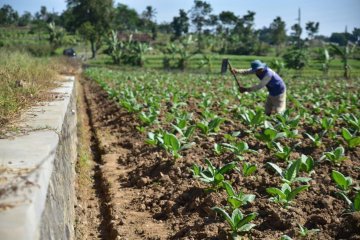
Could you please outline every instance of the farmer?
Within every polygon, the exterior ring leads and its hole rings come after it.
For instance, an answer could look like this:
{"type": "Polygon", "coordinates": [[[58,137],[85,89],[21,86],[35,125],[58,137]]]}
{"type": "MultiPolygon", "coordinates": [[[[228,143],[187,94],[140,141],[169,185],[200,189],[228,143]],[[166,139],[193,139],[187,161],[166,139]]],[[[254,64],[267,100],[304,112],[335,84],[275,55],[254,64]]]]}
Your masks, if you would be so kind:
{"type": "Polygon", "coordinates": [[[260,83],[249,88],[241,87],[239,89],[241,93],[246,92],[256,91],[266,86],[269,92],[265,106],[265,113],[270,116],[272,112],[279,113],[283,113],[286,109],[286,86],[284,82],[281,77],[264,63],[259,60],[254,60],[256,61],[251,62],[251,69],[236,69],[234,68],[230,69],[234,74],[238,73],[244,75],[253,74],[254,72],[259,79],[260,79],[260,83]]]}

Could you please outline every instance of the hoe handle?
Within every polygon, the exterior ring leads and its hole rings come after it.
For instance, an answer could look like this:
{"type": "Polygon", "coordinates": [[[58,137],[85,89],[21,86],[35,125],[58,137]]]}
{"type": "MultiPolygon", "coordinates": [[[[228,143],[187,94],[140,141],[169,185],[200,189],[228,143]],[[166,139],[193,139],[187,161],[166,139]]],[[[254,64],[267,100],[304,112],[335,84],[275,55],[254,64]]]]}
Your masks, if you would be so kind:
{"type": "Polygon", "coordinates": [[[229,64],[230,71],[234,77],[235,80],[238,86],[239,90],[243,87],[242,86],[238,80],[235,74],[235,73],[232,72],[232,67],[230,63],[230,61],[228,61],[228,66],[229,64]]]}

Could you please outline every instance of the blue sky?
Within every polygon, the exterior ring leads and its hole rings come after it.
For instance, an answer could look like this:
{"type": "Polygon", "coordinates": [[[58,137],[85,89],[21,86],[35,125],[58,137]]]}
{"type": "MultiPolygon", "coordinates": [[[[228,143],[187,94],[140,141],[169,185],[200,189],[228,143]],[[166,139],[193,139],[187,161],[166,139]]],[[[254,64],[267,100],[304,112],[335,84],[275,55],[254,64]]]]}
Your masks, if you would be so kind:
{"type": "MultiPolygon", "coordinates": [[[[360,28],[360,0],[207,0],[206,2],[210,3],[213,9],[213,13],[217,14],[223,11],[232,11],[238,16],[243,16],[249,10],[256,12],[255,18],[256,30],[264,26],[268,27],[275,17],[280,16],[286,23],[287,30],[290,31],[291,26],[295,23],[298,15],[298,9],[301,8],[301,18],[302,26],[305,27],[305,23],[309,21],[320,22],[320,29],[319,33],[328,36],[333,32],[344,32],[346,25],[349,32],[355,27],[360,28]]],[[[157,22],[171,21],[174,16],[178,15],[179,9],[189,10],[193,6],[194,0],[132,0],[115,0],[115,4],[120,2],[127,5],[131,8],[135,8],[139,14],[149,5],[156,9],[157,13],[157,22]]],[[[42,5],[46,6],[49,11],[54,11],[60,13],[66,8],[66,0],[0,0],[0,7],[4,4],[9,4],[21,14],[25,11],[29,11],[33,13],[39,10],[42,5]]]]}

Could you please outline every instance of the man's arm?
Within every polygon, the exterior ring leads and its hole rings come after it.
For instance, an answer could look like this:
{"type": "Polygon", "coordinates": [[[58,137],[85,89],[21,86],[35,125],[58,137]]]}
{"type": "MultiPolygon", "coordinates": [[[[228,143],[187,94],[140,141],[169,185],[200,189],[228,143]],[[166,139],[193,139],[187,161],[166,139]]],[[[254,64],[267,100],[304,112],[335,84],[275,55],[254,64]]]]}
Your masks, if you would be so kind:
{"type": "Polygon", "coordinates": [[[264,87],[268,84],[271,79],[272,76],[269,74],[268,74],[264,76],[260,83],[249,88],[248,87],[248,91],[256,91],[264,87]]]}
{"type": "Polygon", "coordinates": [[[252,74],[254,73],[251,68],[249,69],[238,69],[232,68],[232,69],[231,71],[235,74],[247,75],[252,74]]]}

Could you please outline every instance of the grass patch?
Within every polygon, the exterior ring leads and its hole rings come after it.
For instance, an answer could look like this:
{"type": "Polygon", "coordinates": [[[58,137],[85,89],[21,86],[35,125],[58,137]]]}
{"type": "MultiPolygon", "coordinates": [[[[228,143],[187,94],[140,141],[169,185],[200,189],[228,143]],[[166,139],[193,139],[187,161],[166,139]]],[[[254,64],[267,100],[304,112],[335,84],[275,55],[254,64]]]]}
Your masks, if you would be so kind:
{"type": "Polygon", "coordinates": [[[35,58],[24,52],[12,52],[4,50],[0,50],[0,129],[20,112],[19,111],[39,100],[43,99],[44,95],[43,93],[56,86],[55,81],[58,77],[56,69],[57,64],[52,60],[45,58],[35,58]]]}

